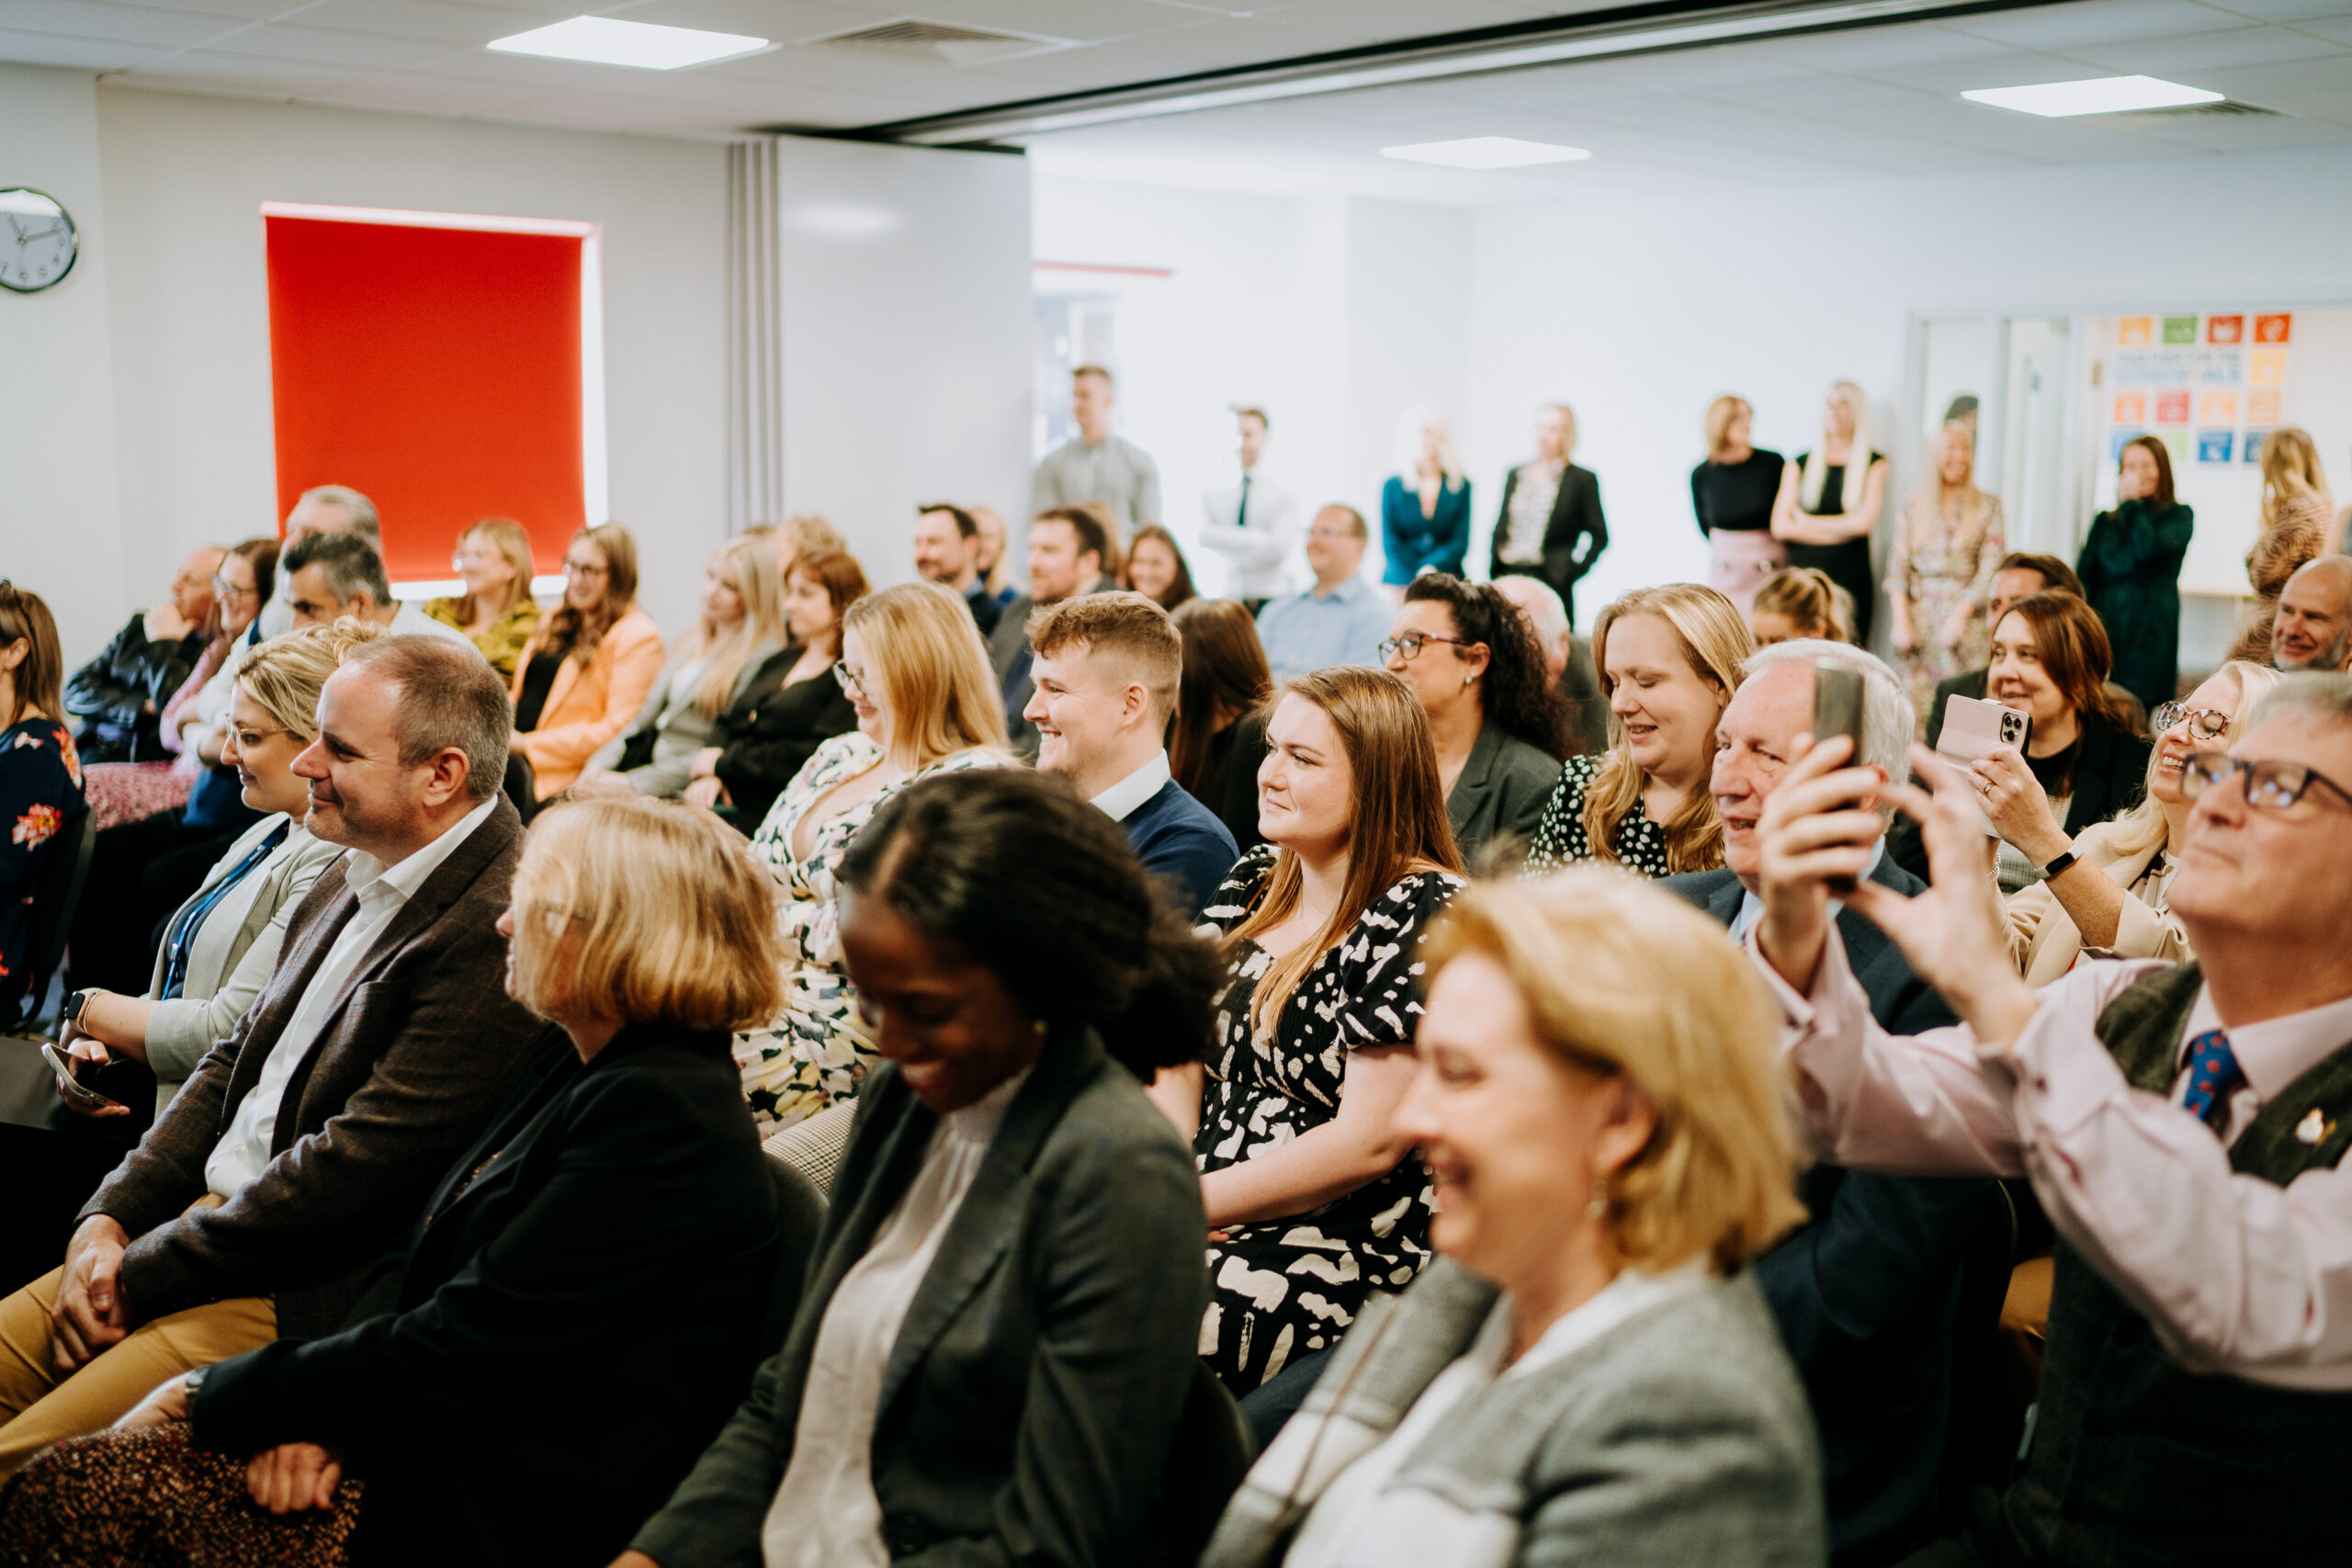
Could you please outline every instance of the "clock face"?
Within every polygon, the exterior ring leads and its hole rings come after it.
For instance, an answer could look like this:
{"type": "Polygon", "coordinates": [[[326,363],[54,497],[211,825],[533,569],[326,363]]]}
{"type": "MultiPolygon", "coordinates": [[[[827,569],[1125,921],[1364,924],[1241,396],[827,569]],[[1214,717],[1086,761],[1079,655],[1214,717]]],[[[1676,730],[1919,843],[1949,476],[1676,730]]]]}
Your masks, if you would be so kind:
{"type": "Polygon", "coordinates": [[[77,255],[78,241],[73,221],[60,204],[40,192],[22,188],[0,189],[0,287],[27,294],[51,287],[68,275],[77,255]]]}

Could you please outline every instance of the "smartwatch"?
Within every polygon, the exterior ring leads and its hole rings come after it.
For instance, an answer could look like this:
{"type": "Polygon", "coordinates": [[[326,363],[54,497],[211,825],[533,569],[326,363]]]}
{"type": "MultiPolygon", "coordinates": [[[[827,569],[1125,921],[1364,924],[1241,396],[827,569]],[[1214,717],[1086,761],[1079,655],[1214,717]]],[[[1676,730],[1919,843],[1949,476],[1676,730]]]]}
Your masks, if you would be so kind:
{"type": "Polygon", "coordinates": [[[68,1023],[77,1023],[90,997],[94,994],[92,989],[85,988],[73,992],[66,999],[62,1011],[62,1021],[68,1023]]]}
{"type": "Polygon", "coordinates": [[[2072,866],[2078,860],[2075,852],[2071,847],[2041,868],[2042,878],[2046,881],[2053,878],[2072,866]]]}

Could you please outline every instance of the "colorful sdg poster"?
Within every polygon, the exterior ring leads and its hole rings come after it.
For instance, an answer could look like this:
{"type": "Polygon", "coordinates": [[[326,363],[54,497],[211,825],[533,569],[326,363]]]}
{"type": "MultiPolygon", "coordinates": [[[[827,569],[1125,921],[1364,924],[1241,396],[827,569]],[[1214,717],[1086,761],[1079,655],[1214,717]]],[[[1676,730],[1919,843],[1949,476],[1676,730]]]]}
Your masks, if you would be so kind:
{"type": "Polygon", "coordinates": [[[2230,462],[2233,442],[2233,431],[2226,429],[2201,429],[2198,434],[2198,461],[2201,464],[2226,464],[2230,462]]]}

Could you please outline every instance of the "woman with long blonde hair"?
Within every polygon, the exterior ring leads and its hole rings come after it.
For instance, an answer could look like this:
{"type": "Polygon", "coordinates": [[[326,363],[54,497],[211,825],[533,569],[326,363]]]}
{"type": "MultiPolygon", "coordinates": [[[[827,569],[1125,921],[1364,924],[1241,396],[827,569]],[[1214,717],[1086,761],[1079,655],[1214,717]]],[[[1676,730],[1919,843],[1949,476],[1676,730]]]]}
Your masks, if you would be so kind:
{"type": "Polygon", "coordinates": [[[1386,562],[1383,581],[1392,586],[1406,584],[1424,568],[1461,577],[1467,548],[1471,517],[1471,487],[1457,454],[1446,418],[1436,408],[1425,405],[1408,411],[1400,424],[1398,468],[1383,486],[1381,515],[1386,562]]]}
{"type": "Polygon", "coordinates": [[[1213,1243],[1208,1258],[1213,1292],[1201,1336],[1204,1357],[1236,1395],[1249,1394],[1295,1359],[1330,1348],[1376,1289],[1400,1289],[1428,1260],[1429,1179],[1391,1128],[1391,1114],[1413,1072],[1412,1037],[1420,1009],[1418,940],[1463,880],[1428,718],[1408,686],[1387,672],[1344,665],[1296,677],[1283,688],[1266,727],[1270,753],[1259,772],[1262,843],[1243,856],[1203,915],[1224,932],[1225,982],[1206,1066],[1162,1071],[1152,1094],[1193,1145],[1213,1243]]]}
{"type": "Polygon", "coordinates": [[[1745,614],[1758,585],[1787,564],[1786,547],[1771,533],[1772,515],[1786,463],[1781,454],[1752,445],[1753,409],[1747,400],[1727,392],[1712,400],[1702,424],[1708,457],[1690,472],[1693,511],[1711,554],[1709,582],[1745,614]]]}
{"type": "Polygon", "coordinates": [[[1613,863],[1647,878],[1720,867],[1724,861],[1724,834],[1708,786],[1718,720],[1741,680],[1741,668],[1755,648],[1747,625],[1729,599],[1711,587],[1684,583],[1634,590],[1604,609],[1596,624],[1591,649],[1612,718],[1613,743],[1604,754],[1569,759],[1541,819],[1525,864],[1530,877],[1583,860],[1613,863]]]}
{"type": "Polygon", "coordinates": [[[2317,528],[2324,534],[2334,520],[2335,507],[2315,442],[2305,429],[2288,425],[2272,431],[2261,438],[2260,462],[2262,482],[2260,523],[2265,531],[2301,525],[2317,528]]]}
{"type": "Polygon", "coordinates": [[[1869,404],[1861,387],[1849,379],[1833,382],[1825,398],[1821,440],[1784,470],[1771,524],[1772,534],[1785,544],[1788,565],[1816,567],[1853,595],[1856,607],[1856,643],[1868,647],[1876,580],[1871,567],[1871,536],[1883,507],[1889,470],[1883,455],[1871,449],[1869,404]]]}
{"type": "Polygon", "coordinates": [[[2007,549],[2000,502],[1975,483],[1975,436],[1965,424],[1951,423],[1931,439],[1919,488],[1904,504],[1884,577],[1895,666],[1923,721],[1928,715],[1938,684],[1954,674],[1984,665],[1988,658],[1990,628],[1985,619],[1993,576],[2007,549]]]}
{"type": "Polygon", "coordinates": [[[735,1052],[748,1100],[763,1134],[851,1102],[878,1055],[846,975],[836,902],[840,870],[850,845],[881,806],[919,778],[971,768],[1012,764],[1002,703],[975,623],[960,593],[935,582],[915,581],[867,594],[850,604],[841,622],[841,658],[831,673],[856,709],[857,728],[824,741],[777,798],[753,837],[752,850],[782,887],[779,918],[786,953],[785,1009],[767,1027],[737,1035],[735,1052]]]}
{"type": "Polygon", "coordinates": [[[508,518],[484,518],[459,535],[453,564],[464,586],[462,594],[429,601],[424,614],[465,633],[503,677],[513,679],[521,655],[536,631],[541,612],[532,595],[533,558],[530,538],[521,525],[508,518]]]}

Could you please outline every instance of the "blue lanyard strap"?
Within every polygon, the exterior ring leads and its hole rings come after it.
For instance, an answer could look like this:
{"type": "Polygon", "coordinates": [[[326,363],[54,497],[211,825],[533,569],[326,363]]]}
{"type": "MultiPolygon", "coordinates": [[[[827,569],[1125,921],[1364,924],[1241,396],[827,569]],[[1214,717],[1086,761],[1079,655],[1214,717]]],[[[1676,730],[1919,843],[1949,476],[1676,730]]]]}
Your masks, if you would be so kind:
{"type": "Polygon", "coordinates": [[[188,906],[175,924],[168,940],[168,960],[161,999],[176,999],[183,992],[194,942],[207,918],[222,899],[288,838],[291,821],[282,821],[241,863],[188,906]]]}

